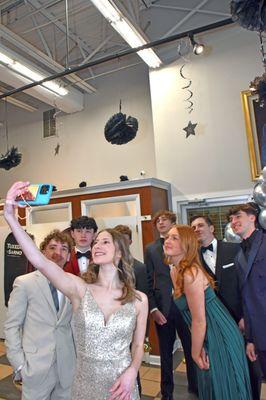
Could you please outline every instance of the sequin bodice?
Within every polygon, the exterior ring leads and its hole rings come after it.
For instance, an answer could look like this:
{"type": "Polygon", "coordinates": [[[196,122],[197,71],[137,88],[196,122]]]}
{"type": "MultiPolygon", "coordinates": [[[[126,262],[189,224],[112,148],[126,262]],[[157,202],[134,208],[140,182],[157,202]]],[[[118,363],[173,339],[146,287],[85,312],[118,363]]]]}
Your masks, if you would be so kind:
{"type": "MultiPolygon", "coordinates": [[[[136,314],[134,302],[124,304],[105,321],[104,315],[93,297],[88,288],[79,308],[74,315],[74,328],[77,357],[77,364],[76,375],[73,387],[72,396],[72,400],[104,400],[110,397],[109,390],[117,378],[131,364],[131,359],[130,346],[136,323],[136,314]]],[[[139,399],[137,385],[131,399],[139,399]]]]}

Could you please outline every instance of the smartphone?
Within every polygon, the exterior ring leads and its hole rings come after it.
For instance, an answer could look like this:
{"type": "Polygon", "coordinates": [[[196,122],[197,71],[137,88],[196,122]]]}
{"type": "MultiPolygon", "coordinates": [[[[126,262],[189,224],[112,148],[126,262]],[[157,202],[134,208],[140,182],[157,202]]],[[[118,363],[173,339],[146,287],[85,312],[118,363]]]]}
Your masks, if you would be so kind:
{"type": "Polygon", "coordinates": [[[26,193],[23,194],[23,197],[19,195],[16,199],[16,203],[17,202],[21,205],[29,205],[33,206],[42,205],[47,205],[49,202],[52,193],[53,185],[51,184],[30,184],[28,188],[26,193]]]}

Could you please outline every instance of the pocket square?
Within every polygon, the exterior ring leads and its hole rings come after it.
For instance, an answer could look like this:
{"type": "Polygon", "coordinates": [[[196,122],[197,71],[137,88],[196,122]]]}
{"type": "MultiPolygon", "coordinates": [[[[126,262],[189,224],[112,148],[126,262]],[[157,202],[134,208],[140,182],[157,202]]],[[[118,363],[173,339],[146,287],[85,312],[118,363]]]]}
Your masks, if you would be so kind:
{"type": "Polygon", "coordinates": [[[230,264],[223,265],[222,268],[225,269],[230,267],[234,265],[234,263],[228,263],[230,264]]]}

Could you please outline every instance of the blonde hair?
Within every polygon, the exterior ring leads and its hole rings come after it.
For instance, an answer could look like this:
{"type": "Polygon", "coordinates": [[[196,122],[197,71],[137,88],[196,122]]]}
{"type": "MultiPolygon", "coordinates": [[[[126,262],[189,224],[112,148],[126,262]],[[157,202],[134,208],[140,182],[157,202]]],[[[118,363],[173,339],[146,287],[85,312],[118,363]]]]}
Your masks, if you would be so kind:
{"type": "MultiPolygon", "coordinates": [[[[174,275],[175,279],[173,283],[174,287],[174,291],[175,297],[180,297],[184,292],[184,275],[189,274],[194,281],[196,272],[197,275],[199,268],[206,277],[210,285],[214,288],[215,284],[213,279],[206,271],[202,265],[199,256],[199,246],[197,237],[194,231],[190,226],[186,225],[179,225],[175,224],[171,229],[175,228],[178,232],[183,250],[184,250],[184,257],[182,258],[174,275]]],[[[166,262],[171,265],[171,257],[167,257],[166,262]]]]}
{"type": "MultiPolygon", "coordinates": [[[[133,267],[133,258],[129,250],[126,240],[122,234],[114,229],[105,229],[97,233],[96,240],[100,233],[105,232],[109,233],[111,236],[115,247],[119,250],[121,254],[121,258],[117,267],[119,278],[122,285],[122,294],[117,300],[124,304],[134,301],[136,299],[141,300],[140,296],[136,293],[135,288],[135,277],[133,267]]],[[[90,264],[88,270],[81,276],[85,281],[87,283],[95,283],[98,278],[99,270],[100,266],[96,264],[90,264]]]]}

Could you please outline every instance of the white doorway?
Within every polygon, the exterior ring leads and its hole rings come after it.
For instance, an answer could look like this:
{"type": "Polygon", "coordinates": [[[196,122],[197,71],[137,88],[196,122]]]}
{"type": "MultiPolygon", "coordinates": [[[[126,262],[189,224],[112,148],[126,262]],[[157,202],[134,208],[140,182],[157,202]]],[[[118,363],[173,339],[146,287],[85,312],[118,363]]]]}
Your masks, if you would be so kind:
{"type": "Polygon", "coordinates": [[[120,224],[129,226],[132,231],[132,238],[131,253],[137,260],[143,261],[142,229],[141,220],[140,199],[138,193],[133,195],[129,195],[89,200],[82,201],[81,203],[82,215],[86,215],[95,218],[99,230],[106,228],[112,228],[120,224]]]}

